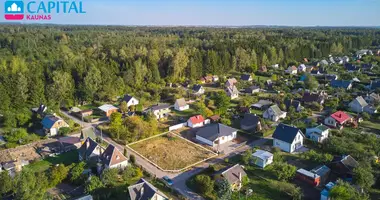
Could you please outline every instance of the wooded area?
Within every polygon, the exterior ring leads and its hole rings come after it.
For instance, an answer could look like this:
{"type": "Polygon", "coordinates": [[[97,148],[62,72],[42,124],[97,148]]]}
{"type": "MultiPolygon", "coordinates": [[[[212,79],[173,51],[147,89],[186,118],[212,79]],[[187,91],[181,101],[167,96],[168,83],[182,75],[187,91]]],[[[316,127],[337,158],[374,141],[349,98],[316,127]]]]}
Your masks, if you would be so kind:
{"type": "Polygon", "coordinates": [[[340,55],[362,48],[380,45],[380,31],[376,29],[362,28],[358,29],[346,28],[259,28],[252,29],[206,28],[174,28],[99,26],[29,26],[1,25],[0,30],[0,83],[0,110],[4,127],[8,128],[21,127],[30,127],[32,119],[30,108],[37,107],[41,103],[48,105],[53,110],[63,106],[68,107],[86,102],[111,100],[118,96],[130,93],[140,97],[140,101],[158,102],[162,96],[162,89],[166,82],[181,82],[185,80],[197,81],[202,75],[209,74],[224,75],[231,71],[246,72],[256,72],[259,66],[279,63],[283,68],[304,58],[323,58],[332,53],[340,55]]]}

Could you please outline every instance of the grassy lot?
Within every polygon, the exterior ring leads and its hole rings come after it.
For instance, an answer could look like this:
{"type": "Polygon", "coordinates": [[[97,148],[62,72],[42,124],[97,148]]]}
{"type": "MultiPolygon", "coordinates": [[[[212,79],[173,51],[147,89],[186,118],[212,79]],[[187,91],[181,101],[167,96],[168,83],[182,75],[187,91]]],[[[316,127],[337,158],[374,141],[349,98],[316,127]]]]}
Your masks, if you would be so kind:
{"type": "Polygon", "coordinates": [[[171,136],[163,135],[140,142],[131,145],[130,147],[148,159],[155,163],[162,168],[168,170],[178,170],[207,158],[209,158],[215,154],[211,152],[193,144],[181,138],[175,136],[171,136]]]}
{"type": "Polygon", "coordinates": [[[197,114],[197,113],[192,106],[191,104],[190,107],[188,110],[180,111],[174,110],[174,109],[172,110],[175,115],[175,116],[180,117],[182,117],[187,120],[188,118],[197,114]]]}
{"type": "Polygon", "coordinates": [[[88,104],[86,105],[80,106],[78,107],[82,110],[91,110],[89,109],[94,110],[98,108],[98,106],[92,104],[88,104]]]}
{"type": "Polygon", "coordinates": [[[380,122],[374,122],[366,120],[362,122],[361,121],[360,126],[367,128],[375,129],[380,131],[380,122]]]}
{"type": "Polygon", "coordinates": [[[43,160],[35,162],[31,164],[26,166],[26,168],[30,169],[37,172],[45,171],[51,167],[52,165],[61,164],[65,164],[66,166],[76,162],[78,162],[78,154],[77,150],[73,150],[65,153],[63,153],[55,157],[49,157],[43,160]]]}
{"type": "Polygon", "coordinates": [[[269,77],[256,75],[255,76],[254,80],[257,81],[265,81],[271,78],[269,77]]]}

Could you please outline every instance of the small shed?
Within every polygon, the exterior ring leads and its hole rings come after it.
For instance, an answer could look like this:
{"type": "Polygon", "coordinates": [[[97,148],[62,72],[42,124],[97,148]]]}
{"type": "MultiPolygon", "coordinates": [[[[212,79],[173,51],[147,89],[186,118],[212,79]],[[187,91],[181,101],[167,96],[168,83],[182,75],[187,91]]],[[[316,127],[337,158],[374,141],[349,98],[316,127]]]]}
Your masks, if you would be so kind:
{"type": "Polygon", "coordinates": [[[320,176],[314,173],[301,168],[302,169],[298,169],[296,173],[296,178],[302,181],[314,186],[318,186],[320,183],[320,176]]]}

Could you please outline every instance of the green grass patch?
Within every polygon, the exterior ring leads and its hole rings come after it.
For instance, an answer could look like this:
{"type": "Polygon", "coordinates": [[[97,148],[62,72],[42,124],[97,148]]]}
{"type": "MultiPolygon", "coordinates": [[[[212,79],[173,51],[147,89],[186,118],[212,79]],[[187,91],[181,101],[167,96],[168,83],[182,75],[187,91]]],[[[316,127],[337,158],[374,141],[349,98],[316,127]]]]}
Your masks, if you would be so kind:
{"type": "Polygon", "coordinates": [[[378,122],[374,122],[366,120],[366,121],[361,122],[359,126],[361,126],[367,128],[375,129],[380,131],[380,123],[378,122]]]}
{"type": "Polygon", "coordinates": [[[191,105],[190,104],[190,108],[187,110],[181,111],[173,110],[173,114],[174,112],[177,117],[182,117],[186,119],[197,114],[197,113],[191,105]]]}
{"type": "Polygon", "coordinates": [[[36,172],[40,172],[48,170],[51,166],[58,164],[62,164],[66,165],[66,166],[79,161],[78,158],[78,152],[77,150],[73,150],[73,151],[66,152],[61,154],[54,157],[50,157],[43,159],[43,160],[32,163],[26,166],[26,168],[30,169],[36,172]]]}

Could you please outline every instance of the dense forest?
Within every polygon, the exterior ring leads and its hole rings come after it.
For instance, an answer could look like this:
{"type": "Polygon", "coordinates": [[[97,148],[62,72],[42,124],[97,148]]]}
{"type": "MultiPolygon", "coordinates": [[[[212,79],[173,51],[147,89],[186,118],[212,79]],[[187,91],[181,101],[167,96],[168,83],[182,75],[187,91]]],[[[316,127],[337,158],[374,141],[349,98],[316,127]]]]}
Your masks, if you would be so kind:
{"type": "Polygon", "coordinates": [[[31,126],[31,108],[43,103],[54,109],[64,106],[68,107],[86,102],[111,100],[118,96],[128,93],[138,96],[143,101],[159,102],[162,89],[166,82],[197,81],[202,75],[209,74],[225,75],[232,71],[245,72],[256,72],[259,66],[277,64],[284,68],[288,65],[299,62],[304,58],[323,58],[330,54],[344,55],[359,49],[380,46],[380,30],[365,28],[257,28],[252,29],[214,28],[196,28],[174,27],[167,28],[145,27],[91,26],[52,26],[32,25],[28,26],[2,25],[0,29],[0,113],[2,126],[6,128],[31,126]]]}

